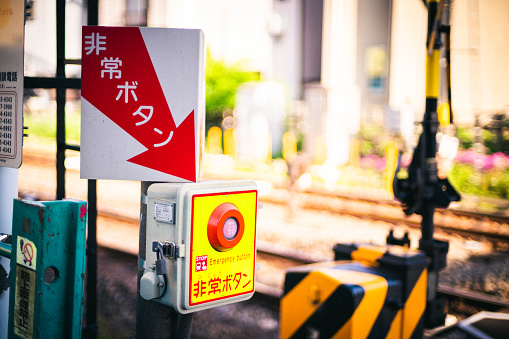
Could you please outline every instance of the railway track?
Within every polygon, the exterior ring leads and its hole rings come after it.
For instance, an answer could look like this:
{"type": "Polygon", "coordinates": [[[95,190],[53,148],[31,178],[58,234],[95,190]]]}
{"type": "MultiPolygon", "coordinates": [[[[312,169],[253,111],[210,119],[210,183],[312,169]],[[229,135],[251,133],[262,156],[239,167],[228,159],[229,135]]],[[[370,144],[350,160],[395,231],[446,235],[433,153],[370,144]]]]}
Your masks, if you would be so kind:
{"type": "MultiPolygon", "coordinates": [[[[420,217],[415,215],[409,217],[405,216],[399,203],[395,201],[377,200],[316,191],[308,191],[301,193],[296,193],[302,207],[307,209],[324,210],[334,213],[351,215],[359,218],[385,222],[398,225],[403,224],[412,228],[420,228],[420,217]]],[[[484,213],[466,211],[455,209],[437,209],[435,215],[435,228],[450,234],[455,234],[476,239],[485,239],[495,243],[500,242],[509,243],[509,216],[504,214],[484,213]]],[[[279,189],[279,194],[274,194],[260,199],[269,202],[279,204],[287,204],[288,198],[283,189],[279,189]]]]}
{"type": "MultiPolygon", "coordinates": [[[[458,309],[473,308],[476,310],[482,310],[494,312],[504,309],[509,309],[509,300],[498,298],[485,294],[473,291],[440,284],[437,292],[446,299],[449,305],[449,309],[453,312],[458,309]]],[[[285,267],[292,267],[326,261],[330,261],[330,258],[318,258],[311,254],[304,252],[261,241],[258,241],[257,250],[257,259],[266,265],[276,261],[276,266],[280,269],[282,264],[285,267]]],[[[283,292],[281,288],[257,281],[255,286],[256,292],[256,302],[260,302],[273,309],[278,309],[283,292]]],[[[118,254],[131,259],[134,263],[137,258],[136,254],[118,251],[118,254]]]]}
{"type": "MultiPolygon", "coordinates": [[[[264,241],[257,240],[257,258],[265,268],[261,274],[266,270],[270,276],[271,271],[266,269],[267,266],[275,265],[276,270],[283,270],[287,268],[292,267],[332,260],[332,258],[318,255],[293,249],[264,241]]],[[[504,308],[509,309],[509,300],[498,298],[485,294],[473,291],[440,284],[437,292],[442,295],[451,303],[460,303],[470,305],[484,310],[495,311],[504,308]]],[[[257,282],[256,289],[259,297],[278,304],[283,292],[281,286],[276,286],[262,282],[257,282]]],[[[129,224],[137,230],[138,221],[107,214],[99,213],[99,218],[108,218],[110,222],[121,223],[124,225],[129,224]]],[[[132,256],[137,255],[131,251],[122,251],[122,246],[115,248],[119,251],[132,256]]]]}
{"type": "MultiPolygon", "coordinates": [[[[333,193],[322,190],[310,189],[303,192],[291,192],[279,182],[273,182],[268,194],[260,194],[260,201],[283,205],[288,205],[290,200],[304,208],[354,216],[359,218],[385,222],[397,225],[404,225],[413,228],[420,228],[420,216],[414,215],[409,217],[405,216],[399,203],[386,197],[375,199],[364,196],[357,194],[347,194],[333,193]]],[[[502,209],[496,212],[476,212],[453,207],[448,209],[437,209],[434,218],[435,228],[450,234],[456,234],[475,239],[486,239],[494,243],[509,243],[509,214],[502,209]]],[[[54,159],[44,154],[29,152],[24,154],[24,164],[47,168],[55,166],[54,159]]],[[[233,179],[230,172],[221,178],[217,173],[209,174],[205,173],[205,179],[233,179]]],[[[35,196],[47,196],[47,193],[35,190],[29,193],[35,196]]],[[[246,174],[237,174],[243,176],[246,174]]]]}
{"type": "MultiPolygon", "coordinates": [[[[292,193],[280,185],[274,184],[274,187],[269,194],[260,194],[260,201],[280,205],[287,205],[290,199],[294,199],[301,208],[354,216],[366,220],[381,221],[397,225],[404,225],[408,227],[420,227],[420,216],[405,217],[398,203],[392,201],[355,197],[318,191],[311,191],[292,193]]],[[[500,214],[488,214],[463,211],[455,209],[442,210],[438,209],[435,218],[435,227],[445,232],[459,235],[473,239],[485,239],[495,243],[509,244],[509,216],[500,214]]],[[[258,258],[266,263],[278,261],[277,269],[283,272],[285,267],[295,266],[332,259],[318,257],[302,252],[258,241],[258,258]]],[[[509,308],[509,301],[495,298],[486,295],[445,286],[440,286],[439,293],[443,294],[449,300],[464,300],[476,305],[483,305],[483,309],[497,309],[503,307],[509,308]]],[[[102,210],[100,205],[99,210],[99,218],[108,219],[110,223],[122,224],[127,228],[131,228],[133,238],[137,237],[138,220],[128,215],[120,215],[118,208],[111,213],[107,208],[102,210]]],[[[256,288],[260,296],[278,304],[282,292],[281,287],[259,281],[256,288]]],[[[24,163],[34,167],[38,170],[54,168],[54,163],[45,155],[34,155],[29,153],[25,155],[24,163]]],[[[135,247],[127,248],[124,244],[118,245],[111,243],[105,245],[130,255],[137,255],[137,241],[135,247]]],[[[32,190],[28,192],[33,197],[39,197],[48,201],[48,192],[32,190]]],[[[119,238],[109,234],[106,238],[110,239],[119,238]]],[[[136,210],[133,215],[138,215],[136,210]]],[[[135,202],[139,205],[139,199],[135,202]]],[[[67,171],[78,173],[71,170],[67,171]]]]}
{"type": "MultiPolygon", "coordinates": [[[[420,229],[420,216],[405,217],[399,205],[395,202],[377,201],[336,195],[332,197],[319,193],[298,193],[303,208],[320,211],[326,211],[338,214],[354,216],[365,220],[382,221],[390,224],[401,225],[416,229],[420,229]]],[[[486,240],[496,244],[509,244],[509,217],[456,210],[437,210],[435,218],[435,229],[440,230],[448,234],[453,234],[477,240],[486,240]]],[[[281,197],[284,193],[278,196],[270,195],[261,195],[259,201],[282,205],[288,204],[288,199],[281,197]]],[[[47,200],[48,194],[44,192],[33,191],[28,194],[29,199],[47,200]]],[[[112,213],[104,212],[101,215],[112,218],[119,218],[119,210],[112,213]]],[[[124,217],[120,217],[124,220],[137,221],[124,217]]],[[[22,194],[21,198],[27,196],[22,194]]]]}

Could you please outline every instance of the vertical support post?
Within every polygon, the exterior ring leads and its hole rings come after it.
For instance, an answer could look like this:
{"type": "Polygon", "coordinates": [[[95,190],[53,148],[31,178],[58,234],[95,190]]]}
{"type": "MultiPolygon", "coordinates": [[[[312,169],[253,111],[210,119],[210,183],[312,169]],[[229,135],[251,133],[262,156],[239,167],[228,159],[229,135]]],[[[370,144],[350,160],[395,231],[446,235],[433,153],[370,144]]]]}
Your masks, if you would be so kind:
{"type": "MultiPolygon", "coordinates": [[[[87,197],[89,206],[88,227],[87,250],[86,281],[87,281],[86,300],[86,312],[85,316],[86,326],[83,331],[84,337],[91,338],[96,338],[98,330],[97,323],[97,236],[97,180],[88,180],[88,190],[87,197]]],[[[87,25],[94,26],[98,25],[98,0],[88,0],[87,5],[87,25]]]]}
{"type": "Polygon", "coordinates": [[[85,316],[86,326],[83,333],[85,338],[96,338],[98,330],[97,325],[97,236],[97,184],[96,180],[88,180],[88,200],[89,206],[88,229],[88,235],[86,243],[87,250],[86,271],[86,312],[85,316]]]}
{"type": "Polygon", "coordinates": [[[423,200],[419,214],[422,214],[421,229],[422,236],[419,242],[419,249],[423,250],[431,259],[431,263],[428,269],[427,303],[425,317],[426,328],[436,327],[445,324],[445,300],[437,297],[439,272],[446,264],[446,257],[448,250],[448,243],[434,240],[434,215],[436,206],[435,197],[435,189],[438,183],[438,174],[436,158],[437,147],[436,136],[439,124],[437,111],[438,105],[440,69],[440,50],[442,46],[441,31],[441,14],[445,0],[429,0],[428,5],[428,31],[426,69],[426,102],[424,118],[422,123],[423,129],[421,136],[420,167],[423,171],[423,179],[424,183],[422,196],[423,200]]]}
{"type": "Polygon", "coordinates": [[[141,182],[140,222],[139,245],[138,271],[137,284],[137,298],[136,321],[136,338],[177,338],[177,333],[179,314],[172,308],[157,302],[143,299],[140,294],[140,280],[143,275],[146,263],[146,245],[147,213],[147,194],[149,186],[154,182],[141,182]]]}
{"type": "MultiPolygon", "coordinates": [[[[449,183],[446,178],[440,179],[438,173],[436,156],[437,150],[436,136],[439,124],[437,108],[438,107],[440,64],[442,41],[441,35],[444,31],[442,23],[442,12],[450,9],[450,0],[430,0],[426,2],[428,9],[428,27],[426,65],[426,105],[421,135],[413,156],[412,162],[408,168],[408,179],[399,180],[395,177],[395,183],[394,187],[395,195],[403,204],[403,208],[406,215],[416,213],[422,216],[421,227],[422,236],[419,242],[419,247],[431,260],[428,270],[427,293],[427,303],[425,315],[425,327],[432,328],[445,324],[445,299],[437,295],[439,271],[445,267],[449,243],[434,239],[434,223],[433,219],[436,207],[447,207],[451,201],[460,201],[460,196],[449,183]]],[[[444,18],[448,21],[448,13],[444,18]]]]}
{"type": "MultiPolygon", "coordinates": [[[[12,234],[13,201],[17,197],[18,191],[18,169],[4,167],[0,167],[0,233],[12,234]]],[[[0,292],[0,338],[7,338],[8,322],[8,314],[10,289],[3,290],[1,287],[0,292]]],[[[10,269],[10,261],[6,258],[1,257],[0,260],[0,271],[3,271],[7,275],[10,269]]]]}
{"type": "Polygon", "coordinates": [[[425,200],[422,211],[421,231],[423,240],[428,241],[433,239],[434,229],[433,217],[435,209],[434,197],[433,190],[438,180],[437,172],[436,155],[437,148],[436,139],[436,135],[438,127],[438,116],[437,112],[439,89],[439,69],[441,41],[440,37],[439,22],[441,6],[439,6],[440,0],[430,0],[428,6],[428,31],[427,48],[428,52],[426,62],[426,101],[424,118],[422,123],[423,129],[420,142],[421,142],[420,158],[421,164],[420,168],[424,170],[424,185],[425,189],[424,196],[425,200]]]}
{"type": "MultiPolygon", "coordinates": [[[[13,159],[2,157],[2,166],[0,166],[0,234],[12,234],[13,201],[18,195],[18,171],[22,158],[22,142],[23,134],[22,117],[23,113],[22,104],[23,94],[24,78],[23,74],[24,38],[24,23],[26,19],[26,1],[17,1],[15,2],[2,2],[2,12],[8,12],[6,17],[3,13],[0,26],[0,34],[2,41],[0,45],[0,63],[3,70],[12,71],[17,74],[17,80],[11,82],[8,91],[16,93],[17,100],[13,101],[12,132],[12,139],[15,155],[13,159]]],[[[10,261],[7,257],[0,257],[0,338],[7,338],[8,330],[8,319],[9,297],[11,291],[9,287],[10,261]]],[[[6,254],[10,245],[2,243],[3,247],[1,253],[6,254]]],[[[1,91],[5,91],[5,85],[1,91]]]]}
{"type": "MultiPolygon", "coordinates": [[[[66,91],[65,85],[61,82],[57,82],[56,94],[57,116],[57,128],[56,130],[57,146],[56,162],[57,176],[56,200],[60,200],[65,198],[65,153],[66,145],[65,122],[65,113],[66,91]]],[[[66,0],[57,0],[56,9],[56,48],[57,58],[56,75],[57,79],[65,79],[65,8],[66,0]]]]}

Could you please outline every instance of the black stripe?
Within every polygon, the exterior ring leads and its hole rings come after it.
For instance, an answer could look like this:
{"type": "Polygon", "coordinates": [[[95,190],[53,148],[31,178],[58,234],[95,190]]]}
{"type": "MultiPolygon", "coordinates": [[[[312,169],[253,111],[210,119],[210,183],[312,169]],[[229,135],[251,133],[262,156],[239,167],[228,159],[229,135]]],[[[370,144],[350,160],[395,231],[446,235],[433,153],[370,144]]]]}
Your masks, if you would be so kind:
{"type": "Polygon", "coordinates": [[[399,310],[403,308],[410,294],[414,288],[423,271],[426,266],[426,262],[420,262],[420,257],[415,260],[416,262],[407,266],[403,263],[391,262],[390,257],[383,257],[379,260],[381,267],[367,267],[356,262],[334,267],[334,269],[346,270],[372,274],[386,279],[388,285],[386,297],[382,308],[377,318],[368,338],[376,338],[382,335],[388,334],[390,327],[396,316],[399,310]]]}
{"type": "Polygon", "coordinates": [[[354,312],[364,297],[364,289],[358,285],[348,285],[344,284],[337,287],[335,291],[330,296],[296,332],[291,338],[308,338],[317,334],[319,338],[330,338],[343,327],[352,316],[354,312]]]}
{"type": "MultiPolygon", "coordinates": [[[[424,255],[417,255],[412,258],[402,258],[388,254],[379,259],[380,266],[383,272],[393,272],[392,277],[397,277],[402,283],[402,303],[405,304],[419,279],[429,263],[428,258],[424,255]]],[[[389,278],[389,275],[383,275],[384,277],[389,278]]]]}
{"type": "Polygon", "coordinates": [[[387,281],[387,293],[382,307],[369,334],[368,338],[378,338],[387,335],[390,329],[390,327],[400,309],[403,308],[404,303],[401,302],[403,294],[400,274],[391,270],[381,267],[367,267],[354,262],[340,267],[335,267],[338,269],[348,269],[346,270],[371,274],[383,278],[387,281]]]}
{"type": "Polygon", "coordinates": [[[409,338],[414,339],[420,339],[423,337],[424,329],[425,329],[424,325],[425,313],[423,313],[412,333],[411,337],[409,338]]]}
{"type": "MultiPolygon", "coordinates": [[[[343,270],[369,274],[384,278],[388,285],[386,297],[368,338],[376,338],[387,335],[394,320],[399,310],[403,308],[411,292],[414,288],[426,265],[399,265],[388,258],[380,260],[380,267],[365,266],[358,262],[342,263],[329,269],[343,270]]],[[[363,287],[358,285],[341,284],[330,296],[296,332],[292,338],[307,338],[318,333],[320,338],[328,338],[333,336],[352,316],[365,294],[363,287]]],[[[300,283],[310,272],[305,270],[305,266],[287,273],[285,280],[284,295],[300,283]]],[[[415,335],[422,336],[423,316],[414,330],[415,335]]]]}
{"type": "Polygon", "coordinates": [[[334,269],[352,271],[356,272],[365,273],[381,277],[387,280],[396,280],[399,276],[397,273],[390,270],[384,269],[377,267],[370,266],[366,266],[354,261],[350,263],[338,266],[332,267],[334,269]]]}
{"type": "Polygon", "coordinates": [[[398,280],[387,280],[388,286],[386,297],[384,301],[383,306],[379,313],[375,322],[368,336],[368,338],[374,339],[386,336],[389,332],[391,326],[398,312],[403,306],[400,301],[401,299],[401,282],[398,280]]]}
{"type": "Polygon", "coordinates": [[[283,296],[287,294],[305,278],[310,272],[311,271],[288,271],[286,274],[284,283],[284,287],[283,296]]]}

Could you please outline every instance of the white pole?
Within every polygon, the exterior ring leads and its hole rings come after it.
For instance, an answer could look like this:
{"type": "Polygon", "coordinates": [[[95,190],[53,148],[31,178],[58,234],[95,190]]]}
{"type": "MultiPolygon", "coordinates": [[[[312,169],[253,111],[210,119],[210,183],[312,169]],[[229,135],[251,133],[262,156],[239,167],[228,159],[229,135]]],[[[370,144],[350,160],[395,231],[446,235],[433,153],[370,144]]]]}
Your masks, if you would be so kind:
{"type": "MultiPolygon", "coordinates": [[[[18,169],[16,169],[5,167],[0,167],[0,233],[12,234],[13,201],[13,199],[17,198],[18,190],[18,169]]],[[[0,291],[0,338],[7,338],[8,322],[9,292],[9,288],[5,291],[0,291]]],[[[10,271],[10,260],[0,256],[0,264],[8,274],[10,271]]]]}

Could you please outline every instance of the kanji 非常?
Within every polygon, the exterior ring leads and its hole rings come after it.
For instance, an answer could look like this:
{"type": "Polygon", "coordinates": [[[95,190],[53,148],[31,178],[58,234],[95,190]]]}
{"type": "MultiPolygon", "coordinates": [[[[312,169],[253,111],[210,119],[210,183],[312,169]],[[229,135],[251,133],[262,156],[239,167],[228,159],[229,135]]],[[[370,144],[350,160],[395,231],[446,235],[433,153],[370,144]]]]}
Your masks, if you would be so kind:
{"type": "Polygon", "coordinates": [[[85,45],[86,55],[88,55],[94,52],[95,49],[96,55],[99,55],[100,50],[101,51],[105,51],[106,49],[105,44],[106,46],[106,36],[102,36],[98,33],[93,32],[90,36],[85,36],[85,45]]]}
{"type": "Polygon", "coordinates": [[[104,68],[101,72],[101,78],[104,78],[104,73],[109,73],[109,78],[112,79],[114,74],[116,79],[120,79],[121,77],[121,70],[119,70],[119,67],[122,66],[122,62],[118,57],[114,59],[113,57],[109,58],[109,60],[106,56],[102,61],[101,59],[101,64],[104,68]]]}
{"type": "Polygon", "coordinates": [[[206,294],[206,282],[201,280],[194,284],[193,295],[197,298],[206,294]]]}

